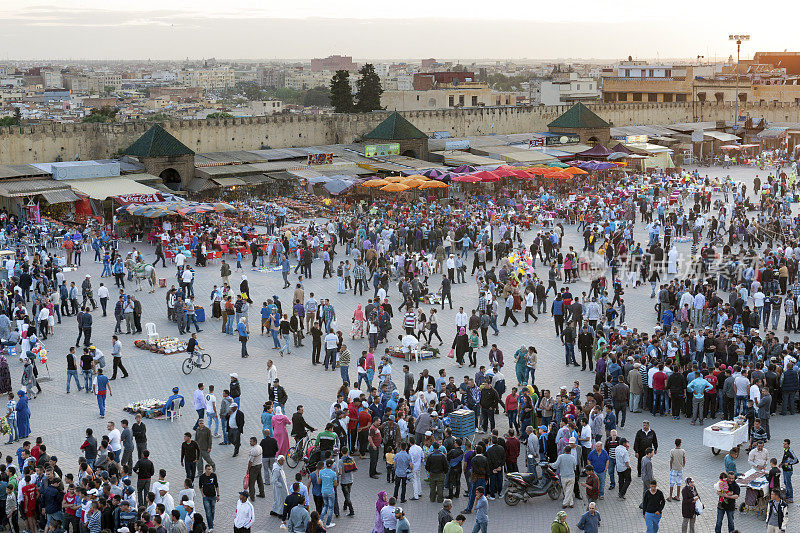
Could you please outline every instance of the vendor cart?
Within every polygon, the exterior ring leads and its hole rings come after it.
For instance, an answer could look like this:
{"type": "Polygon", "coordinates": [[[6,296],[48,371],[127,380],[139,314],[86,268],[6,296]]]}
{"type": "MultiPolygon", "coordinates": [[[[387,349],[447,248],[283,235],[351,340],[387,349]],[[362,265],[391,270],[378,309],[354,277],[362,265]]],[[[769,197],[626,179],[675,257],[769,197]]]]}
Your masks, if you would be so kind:
{"type": "Polygon", "coordinates": [[[748,441],[749,433],[749,425],[747,421],[742,422],[730,421],[721,421],[713,424],[705,428],[703,432],[703,445],[711,448],[713,454],[717,455],[723,450],[730,450],[748,441]]]}

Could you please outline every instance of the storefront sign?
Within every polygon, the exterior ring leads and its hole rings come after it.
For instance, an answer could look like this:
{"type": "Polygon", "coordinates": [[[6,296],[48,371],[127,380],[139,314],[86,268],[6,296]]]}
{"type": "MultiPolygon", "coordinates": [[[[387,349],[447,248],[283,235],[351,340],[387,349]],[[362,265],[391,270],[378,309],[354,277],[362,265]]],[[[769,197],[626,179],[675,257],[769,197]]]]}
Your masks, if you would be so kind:
{"type": "Polygon", "coordinates": [[[159,202],[163,202],[164,200],[163,196],[159,193],[147,194],[143,194],[126,194],[115,196],[114,197],[120,205],[137,204],[145,204],[159,202]]]}
{"type": "Polygon", "coordinates": [[[546,137],[546,145],[549,146],[559,145],[576,144],[580,142],[580,136],[576,134],[560,134],[557,133],[553,135],[546,137]]]}
{"type": "Polygon", "coordinates": [[[629,135],[628,137],[627,135],[625,142],[628,143],[647,143],[648,141],[648,135],[629,135]]]}
{"type": "Polygon", "coordinates": [[[400,155],[400,143],[391,143],[389,144],[367,145],[365,147],[365,157],[370,157],[392,155],[400,155]]]}

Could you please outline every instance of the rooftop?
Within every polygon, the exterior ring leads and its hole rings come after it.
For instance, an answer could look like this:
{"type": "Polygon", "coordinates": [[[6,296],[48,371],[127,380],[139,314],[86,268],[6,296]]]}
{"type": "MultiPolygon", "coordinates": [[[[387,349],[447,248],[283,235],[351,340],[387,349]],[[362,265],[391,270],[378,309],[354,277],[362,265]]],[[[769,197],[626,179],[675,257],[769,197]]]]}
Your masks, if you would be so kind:
{"type": "Polygon", "coordinates": [[[122,153],[139,157],[155,157],[189,155],[194,155],[193,151],[159,125],[154,125],[122,153]]]}
{"type": "Polygon", "coordinates": [[[428,136],[395,111],[369,133],[363,137],[367,139],[390,140],[423,139],[429,138],[428,136]]]}
{"type": "Polygon", "coordinates": [[[610,124],[601,118],[582,103],[577,103],[547,126],[552,129],[556,128],[610,128],[610,124]]]}

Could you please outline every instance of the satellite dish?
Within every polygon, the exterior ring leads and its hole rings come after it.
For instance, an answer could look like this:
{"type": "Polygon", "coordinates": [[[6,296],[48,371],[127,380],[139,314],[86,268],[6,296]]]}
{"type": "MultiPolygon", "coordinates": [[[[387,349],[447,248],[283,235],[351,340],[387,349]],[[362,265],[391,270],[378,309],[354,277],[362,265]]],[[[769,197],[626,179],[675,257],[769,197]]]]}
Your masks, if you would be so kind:
{"type": "Polygon", "coordinates": [[[561,144],[566,144],[569,140],[570,139],[566,136],[561,136],[560,139],[559,138],[561,144]]]}

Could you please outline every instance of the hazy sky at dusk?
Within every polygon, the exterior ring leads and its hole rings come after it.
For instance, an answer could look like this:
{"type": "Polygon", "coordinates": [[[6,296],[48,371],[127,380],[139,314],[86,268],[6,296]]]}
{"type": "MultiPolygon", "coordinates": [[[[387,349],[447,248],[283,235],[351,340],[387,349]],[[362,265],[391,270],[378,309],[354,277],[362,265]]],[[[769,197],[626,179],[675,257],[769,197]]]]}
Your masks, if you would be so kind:
{"type": "Polygon", "coordinates": [[[642,58],[668,57],[725,56],[735,52],[735,46],[728,42],[729,33],[751,33],[752,41],[743,47],[743,57],[751,57],[756,50],[800,50],[800,37],[795,27],[796,9],[789,1],[767,0],[756,5],[735,0],[724,3],[681,0],[654,5],[630,0],[603,1],[575,0],[568,3],[513,0],[494,3],[484,1],[404,0],[400,2],[379,2],[359,0],[301,0],[289,3],[270,0],[138,0],[134,2],[115,0],[8,0],[0,3],[0,59],[174,59],[210,57],[252,59],[307,58],[339,53],[360,59],[477,58],[595,58],[615,60],[630,55],[642,58]]]}

